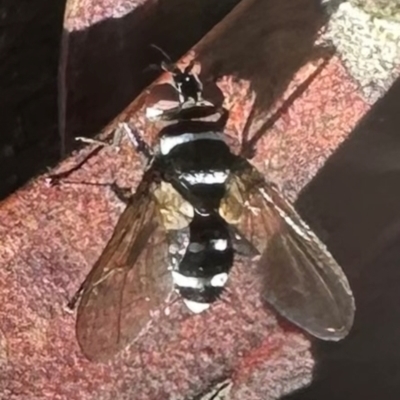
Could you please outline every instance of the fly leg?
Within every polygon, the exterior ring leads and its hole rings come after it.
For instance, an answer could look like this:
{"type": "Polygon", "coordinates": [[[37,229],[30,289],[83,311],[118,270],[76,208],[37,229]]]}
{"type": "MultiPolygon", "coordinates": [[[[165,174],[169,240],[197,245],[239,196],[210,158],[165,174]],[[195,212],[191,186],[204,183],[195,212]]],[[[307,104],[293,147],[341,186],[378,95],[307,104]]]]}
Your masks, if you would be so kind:
{"type": "Polygon", "coordinates": [[[153,158],[153,153],[150,147],[144,140],[140,134],[137,130],[132,128],[128,123],[124,122],[119,124],[115,131],[112,142],[111,144],[105,141],[98,140],[84,137],[77,137],[76,139],[86,143],[95,144],[102,146],[110,146],[118,150],[121,142],[124,136],[128,138],[130,142],[138,153],[145,158],[146,162],[149,163],[153,158]]]}
{"type": "Polygon", "coordinates": [[[70,168],[65,171],[58,173],[53,174],[48,176],[46,180],[47,185],[51,186],[55,186],[61,183],[65,179],[78,170],[92,158],[98,154],[104,147],[110,146],[118,150],[118,146],[120,141],[120,134],[116,131],[111,142],[105,140],[105,141],[84,137],[76,137],[75,140],[86,143],[96,145],[96,147],[81,159],[77,164],[70,168]]]}
{"type": "Polygon", "coordinates": [[[132,196],[132,193],[131,188],[126,188],[118,186],[115,182],[110,184],[110,188],[115,195],[122,203],[127,204],[132,196]]]}
{"type": "MultiPolygon", "coordinates": [[[[76,171],[103,148],[107,146],[118,150],[123,137],[126,136],[135,149],[145,160],[148,165],[153,159],[153,153],[151,149],[136,130],[132,129],[127,123],[121,123],[116,129],[111,141],[101,140],[82,137],[78,137],[75,139],[83,142],[96,145],[95,149],[90,152],[85,158],[76,165],[68,170],[57,174],[52,175],[47,179],[48,185],[57,185],[62,181],[67,184],[78,184],[109,187],[115,195],[122,203],[127,204],[132,196],[132,189],[118,186],[118,185],[115,181],[111,183],[88,182],[82,181],[75,182],[64,180],[71,174],[76,171]]],[[[75,295],[79,297],[79,292],[75,295]]]]}
{"type": "Polygon", "coordinates": [[[76,165],[65,171],[48,176],[46,181],[49,186],[54,186],[60,184],[64,179],[69,177],[73,173],[78,170],[92,158],[98,154],[104,147],[110,147],[119,150],[120,144],[124,136],[127,136],[130,141],[137,152],[145,158],[148,164],[153,158],[153,154],[150,148],[137,131],[133,129],[126,123],[121,123],[115,130],[112,140],[101,140],[84,137],[76,137],[75,140],[86,143],[96,145],[94,149],[81,160],[76,165]]]}
{"type": "Polygon", "coordinates": [[[67,178],[73,173],[78,170],[92,158],[98,154],[102,148],[102,146],[98,146],[88,154],[83,157],[76,165],[67,170],[62,172],[49,175],[46,179],[46,182],[48,186],[55,186],[59,184],[66,178],[67,178]]]}
{"type": "Polygon", "coordinates": [[[117,134],[121,135],[125,134],[137,152],[145,158],[148,164],[152,160],[154,156],[153,152],[148,144],[144,140],[137,130],[132,128],[128,123],[121,123],[118,129],[119,133],[117,134]]]}

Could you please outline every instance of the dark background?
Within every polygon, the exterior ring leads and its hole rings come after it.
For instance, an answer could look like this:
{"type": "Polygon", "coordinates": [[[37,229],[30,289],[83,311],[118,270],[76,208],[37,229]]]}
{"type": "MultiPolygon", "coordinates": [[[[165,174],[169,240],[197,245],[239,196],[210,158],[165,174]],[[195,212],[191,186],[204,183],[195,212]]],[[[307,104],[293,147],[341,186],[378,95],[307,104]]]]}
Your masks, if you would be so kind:
{"type": "Polygon", "coordinates": [[[400,399],[400,184],[400,79],[398,79],[384,97],[373,106],[345,141],[300,195],[296,205],[300,211],[313,208],[313,218],[307,218],[313,226],[323,225],[324,229],[330,233],[326,243],[346,272],[355,295],[357,309],[354,327],[347,339],[337,343],[314,342],[314,349],[318,362],[313,383],[310,387],[288,396],[285,400],[394,399],[400,399]]]}
{"type": "Polygon", "coordinates": [[[1,2],[0,31],[0,187],[0,200],[40,170],[56,161],[59,154],[57,127],[57,73],[64,6],[64,1],[40,0],[5,0],[1,2]]]}
{"type": "Polygon", "coordinates": [[[53,166],[59,161],[63,143],[71,151],[74,135],[92,136],[129,104],[160,72],[143,70],[151,63],[159,63],[163,57],[148,46],[151,42],[160,46],[175,60],[185,53],[208,31],[230,11],[239,0],[218,1],[214,0],[169,0],[149,1],[123,18],[103,21],[85,30],[72,32],[63,31],[65,0],[4,0],[1,5],[0,30],[0,199],[4,198],[31,178],[53,166]],[[58,122],[58,104],[65,106],[65,114],[61,113],[60,126],[58,122]],[[58,81],[58,67],[64,72],[58,81]]]}

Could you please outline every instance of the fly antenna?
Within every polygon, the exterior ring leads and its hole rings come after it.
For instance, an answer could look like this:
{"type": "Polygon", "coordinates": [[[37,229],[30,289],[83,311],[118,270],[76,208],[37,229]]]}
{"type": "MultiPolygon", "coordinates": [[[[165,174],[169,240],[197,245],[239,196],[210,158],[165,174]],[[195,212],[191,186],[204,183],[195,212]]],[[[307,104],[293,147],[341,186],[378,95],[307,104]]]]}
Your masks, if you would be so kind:
{"type": "Polygon", "coordinates": [[[154,44],[149,45],[154,48],[160,52],[170,63],[174,63],[173,62],[171,58],[168,53],[163,50],[162,48],[154,44]]]}
{"type": "Polygon", "coordinates": [[[172,60],[172,59],[169,54],[160,47],[154,44],[150,44],[150,48],[151,47],[155,49],[162,54],[165,59],[159,64],[151,64],[143,70],[145,71],[152,70],[161,70],[172,73],[173,74],[179,73],[181,72],[175,65],[172,60]]]}

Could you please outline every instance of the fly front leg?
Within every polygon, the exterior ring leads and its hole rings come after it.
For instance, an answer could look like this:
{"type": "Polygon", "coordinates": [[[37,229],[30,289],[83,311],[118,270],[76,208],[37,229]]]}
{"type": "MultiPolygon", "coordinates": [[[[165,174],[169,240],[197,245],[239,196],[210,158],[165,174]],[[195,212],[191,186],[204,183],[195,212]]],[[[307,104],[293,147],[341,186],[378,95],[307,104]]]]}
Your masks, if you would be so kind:
{"type": "Polygon", "coordinates": [[[84,137],[80,136],[75,138],[75,140],[80,141],[84,143],[92,144],[105,147],[110,147],[115,149],[119,152],[120,145],[122,140],[125,133],[124,129],[120,128],[126,123],[120,123],[116,129],[115,128],[114,133],[112,136],[112,140],[101,140],[84,137]]]}
{"type": "Polygon", "coordinates": [[[120,123],[116,131],[116,135],[119,134],[121,140],[122,135],[126,135],[133,146],[137,152],[145,158],[148,163],[152,160],[154,156],[153,152],[148,144],[144,140],[140,134],[136,129],[132,129],[130,125],[124,122],[125,123],[120,123]]]}
{"type": "Polygon", "coordinates": [[[75,138],[83,142],[95,144],[105,146],[110,146],[118,150],[123,139],[125,135],[126,136],[137,152],[141,155],[145,157],[148,162],[153,158],[153,153],[150,147],[144,140],[138,131],[130,126],[127,122],[123,122],[118,124],[118,125],[114,132],[113,139],[111,143],[104,141],[82,137],[75,138]]]}
{"type": "Polygon", "coordinates": [[[145,157],[147,164],[153,158],[153,154],[150,148],[141,137],[137,130],[133,129],[126,123],[120,123],[118,127],[115,130],[111,140],[102,140],[85,137],[76,137],[75,140],[97,146],[72,167],[65,171],[48,176],[46,181],[49,186],[55,186],[62,183],[65,179],[70,177],[71,174],[78,170],[92,158],[98,154],[104,147],[110,147],[118,152],[120,147],[121,142],[124,136],[127,136],[129,140],[137,152],[145,157]]]}
{"type": "Polygon", "coordinates": [[[77,171],[91,159],[95,156],[105,147],[110,147],[118,149],[120,138],[118,134],[114,133],[112,140],[102,140],[94,139],[86,137],[76,137],[75,140],[86,143],[95,145],[96,147],[87,154],[72,167],[66,170],[59,173],[49,175],[46,179],[47,186],[55,186],[65,182],[65,179],[70,177],[73,173],[77,171]]]}

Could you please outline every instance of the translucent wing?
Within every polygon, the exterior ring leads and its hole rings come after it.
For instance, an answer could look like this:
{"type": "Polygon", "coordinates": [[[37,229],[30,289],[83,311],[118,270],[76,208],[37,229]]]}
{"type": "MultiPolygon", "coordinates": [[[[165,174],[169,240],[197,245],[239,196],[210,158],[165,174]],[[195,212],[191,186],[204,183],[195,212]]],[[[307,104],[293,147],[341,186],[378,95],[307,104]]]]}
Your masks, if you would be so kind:
{"type": "Polygon", "coordinates": [[[340,340],[348,334],[353,323],[355,308],[354,299],[347,279],[342,270],[323,244],[303,221],[295,210],[272,185],[266,182],[255,169],[248,165],[243,171],[232,176],[226,196],[221,205],[221,213],[230,223],[234,224],[244,237],[255,245],[260,254],[258,266],[263,280],[263,298],[286,318],[318,338],[326,340],[340,340]]]}
{"type": "Polygon", "coordinates": [[[119,219],[112,236],[105,249],[82,285],[83,294],[78,308],[77,323],[77,338],[83,353],[91,360],[104,361],[131,342],[142,330],[150,320],[150,313],[165,301],[172,290],[172,282],[167,266],[167,250],[166,235],[161,223],[155,200],[149,190],[152,184],[144,179],[119,219]]]}

